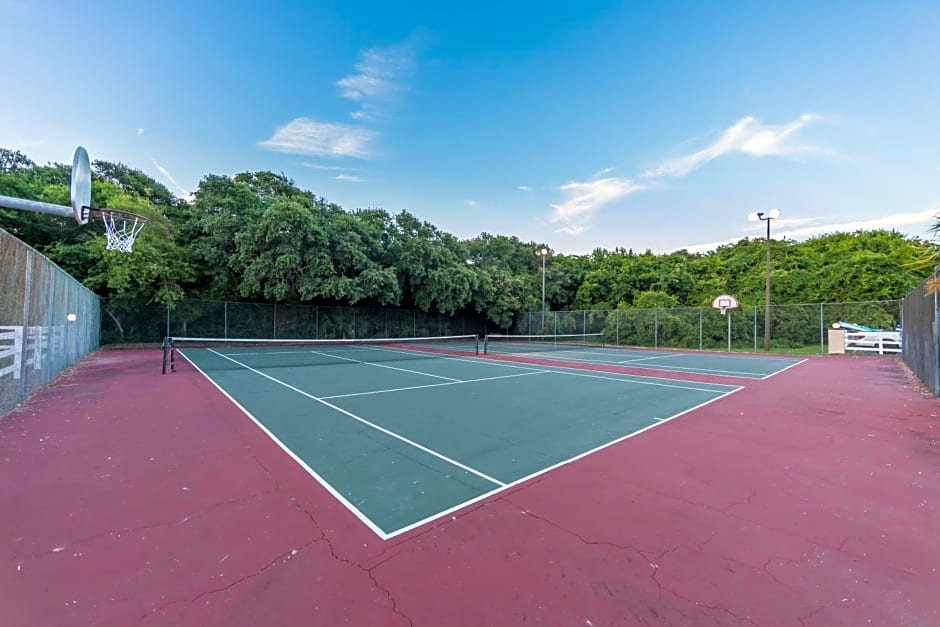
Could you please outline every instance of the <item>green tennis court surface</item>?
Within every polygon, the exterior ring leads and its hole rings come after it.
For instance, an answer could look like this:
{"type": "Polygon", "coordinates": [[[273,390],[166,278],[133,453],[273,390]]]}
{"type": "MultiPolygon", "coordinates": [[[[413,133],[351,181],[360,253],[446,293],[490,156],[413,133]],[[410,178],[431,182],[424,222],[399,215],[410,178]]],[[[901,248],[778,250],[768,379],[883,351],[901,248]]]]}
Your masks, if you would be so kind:
{"type": "Polygon", "coordinates": [[[805,359],[781,357],[765,357],[704,352],[687,353],[675,351],[630,349],[605,346],[594,346],[579,340],[579,336],[569,336],[571,341],[554,341],[551,336],[542,336],[538,339],[526,340],[524,336],[489,336],[487,340],[486,353],[490,355],[512,355],[577,363],[603,364],[643,369],[753,379],[765,379],[804,361],[805,359]]]}
{"type": "Polygon", "coordinates": [[[740,388],[732,386],[501,362],[478,357],[434,354],[415,344],[406,348],[357,346],[187,348],[181,352],[359,518],[385,539],[722,397],[740,388]]]}

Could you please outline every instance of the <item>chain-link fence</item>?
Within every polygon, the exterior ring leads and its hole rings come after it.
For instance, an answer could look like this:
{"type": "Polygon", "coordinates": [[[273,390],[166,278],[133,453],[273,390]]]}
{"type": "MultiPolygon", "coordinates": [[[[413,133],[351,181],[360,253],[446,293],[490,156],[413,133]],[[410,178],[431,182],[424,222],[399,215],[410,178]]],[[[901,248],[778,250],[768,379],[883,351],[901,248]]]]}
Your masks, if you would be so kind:
{"type": "MultiPolygon", "coordinates": [[[[664,348],[702,349],[756,352],[763,349],[764,309],[762,305],[743,305],[722,315],[718,310],[705,307],[529,312],[518,314],[509,333],[532,335],[580,334],[603,333],[606,342],[613,345],[664,348]]],[[[780,352],[827,353],[828,330],[836,322],[845,322],[877,328],[894,330],[901,325],[901,300],[847,303],[781,304],[771,306],[771,350],[780,352]]]]}
{"type": "Polygon", "coordinates": [[[41,254],[0,228],[0,358],[0,417],[50,381],[65,368],[98,347],[100,327],[99,298],[41,254]]]}
{"type": "Polygon", "coordinates": [[[940,352],[938,345],[937,313],[938,309],[938,296],[935,290],[928,289],[931,283],[936,289],[940,276],[940,272],[936,272],[932,279],[928,279],[909,293],[903,300],[902,358],[923,383],[936,395],[940,395],[940,366],[938,366],[938,356],[940,352]]]}
{"type": "Polygon", "coordinates": [[[224,301],[186,300],[167,306],[130,299],[115,298],[103,300],[102,343],[159,343],[166,337],[192,337],[234,339],[331,339],[419,337],[482,334],[484,330],[483,322],[470,316],[458,315],[454,316],[404,309],[266,304],[224,301]]]}

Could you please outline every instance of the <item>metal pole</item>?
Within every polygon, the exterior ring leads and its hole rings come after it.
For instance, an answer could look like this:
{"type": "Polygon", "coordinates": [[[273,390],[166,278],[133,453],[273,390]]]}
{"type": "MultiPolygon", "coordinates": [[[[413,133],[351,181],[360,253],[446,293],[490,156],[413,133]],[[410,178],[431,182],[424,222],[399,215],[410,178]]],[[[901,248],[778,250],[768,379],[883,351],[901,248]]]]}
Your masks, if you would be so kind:
{"type": "Polygon", "coordinates": [[[228,340],[228,301],[224,301],[224,338],[228,340]]]}
{"type": "Polygon", "coordinates": [[[619,346],[620,342],[619,334],[620,328],[619,309],[615,310],[616,324],[616,345],[619,346]]]}
{"type": "Polygon", "coordinates": [[[62,217],[74,217],[74,210],[70,207],[38,201],[29,200],[7,196],[0,195],[0,206],[11,209],[25,211],[45,213],[55,215],[62,217]]]}
{"type": "Polygon", "coordinates": [[[820,302],[820,354],[825,354],[824,331],[824,304],[820,302]]]}
{"type": "Polygon", "coordinates": [[[542,323],[543,329],[545,324],[546,300],[545,296],[546,288],[546,255],[541,253],[542,261],[542,323]]]}
{"type": "Polygon", "coordinates": [[[702,351],[702,307],[698,307],[698,349],[702,351]]]}
{"type": "Polygon", "coordinates": [[[654,348],[658,348],[658,307],[654,311],[654,348]]]}
{"type": "Polygon", "coordinates": [[[732,310],[728,309],[726,313],[727,313],[727,351],[731,353],[731,320],[732,310]]]}
{"type": "Polygon", "coordinates": [[[171,334],[170,330],[171,324],[171,318],[170,307],[171,306],[167,305],[166,310],[166,332],[165,337],[169,338],[171,334]]]}
{"type": "Polygon", "coordinates": [[[770,309],[771,287],[771,243],[770,239],[771,229],[771,217],[766,218],[767,226],[766,264],[765,299],[764,341],[764,348],[765,352],[769,352],[770,348],[770,309]]]}
{"type": "Polygon", "coordinates": [[[753,351],[756,353],[758,349],[757,330],[758,327],[757,322],[757,314],[758,310],[757,305],[754,305],[753,310],[753,342],[754,346],[753,351]]]}

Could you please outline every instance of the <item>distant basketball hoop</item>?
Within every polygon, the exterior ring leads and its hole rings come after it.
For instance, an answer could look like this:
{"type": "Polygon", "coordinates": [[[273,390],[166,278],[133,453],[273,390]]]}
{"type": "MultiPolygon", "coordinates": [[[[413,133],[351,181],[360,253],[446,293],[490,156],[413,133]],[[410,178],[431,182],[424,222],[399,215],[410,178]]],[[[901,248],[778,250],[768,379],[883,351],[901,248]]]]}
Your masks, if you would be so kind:
{"type": "Polygon", "coordinates": [[[719,309],[722,315],[726,314],[727,310],[731,309],[735,309],[739,307],[739,303],[735,297],[730,295],[720,295],[713,300],[712,307],[716,309],[719,309]]]}

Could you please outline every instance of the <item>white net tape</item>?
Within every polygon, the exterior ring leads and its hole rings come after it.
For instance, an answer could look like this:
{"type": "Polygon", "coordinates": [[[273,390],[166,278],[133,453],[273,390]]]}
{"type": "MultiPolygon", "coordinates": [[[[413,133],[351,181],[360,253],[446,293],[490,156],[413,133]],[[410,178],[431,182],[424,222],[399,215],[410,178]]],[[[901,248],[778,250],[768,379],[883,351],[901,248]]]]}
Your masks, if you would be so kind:
{"type": "Polygon", "coordinates": [[[114,212],[103,211],[101,217],[105,227],[105,233],[107,241],[107,250],[115,250],[126,253],[132,252],[132,247],[137,236],[146,224],[146,220],[114,212]]]}

